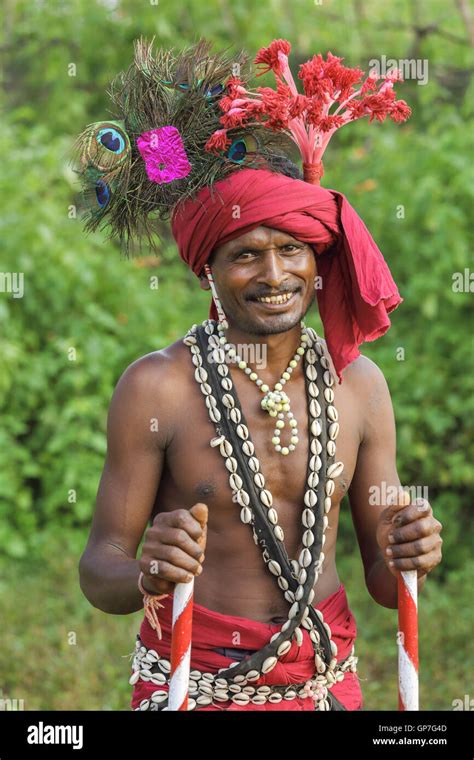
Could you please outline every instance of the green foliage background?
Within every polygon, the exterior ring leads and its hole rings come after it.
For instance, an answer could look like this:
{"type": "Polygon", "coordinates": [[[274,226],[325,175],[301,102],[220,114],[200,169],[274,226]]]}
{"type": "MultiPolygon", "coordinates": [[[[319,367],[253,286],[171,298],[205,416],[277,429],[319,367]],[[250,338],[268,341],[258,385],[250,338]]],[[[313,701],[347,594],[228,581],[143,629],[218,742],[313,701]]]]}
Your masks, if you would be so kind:
{"type": "MultiPolygon", "coordinates": [[[[4,696],[25,698],[27,709],[128,709],[127,660],[141,616],[112,617],[91,608],[78,589],[77,562],[86,541],[105,452],[105,417],[113,387],[128,364],[140,356],[166,346],[207,315],[209,297],[179,259],[169,234],[158,256],[127,260],[100,234],[85,236],[70,209],[77,203],[77,183],[68,164],[73,140],[86,123],[108,117],[107,83],[130,62],[133,39],[143,34],[166,46],[184,46],[204,34],[218,46],[244,47],[252,54],[278,36],[291,40],[293,69],[314,53],[330,51],[367,70],[370,58],[420,58],[429,61],[429,82],[424,87],[410,80],[397,88],[414,110],[407,125],[357,123],[335,135],[326,154],[324,185],[344,192],[364,220],[385,255],[405,302],[392,314],[392,328],[384,338],[362,350],[381,366],[390,386],[397,420],[399,474],[403,484],[427,486],[435,513],[444,525],[443,563],[428,580],[420,601],[422,708],[448,709],[469,690],[474,657],[468,629],[472,626],[472,513],[473,455],[472,427],[473,397],[472,292],[453,292],[453,274],[471,266],[473,184],[469,156],[472,150],[472,49],[458,3],[439,0],[421,3],[335,0],[330,2],[264,0],[261,5],[245,0],[230,4],[227,0],[138,2],[131,0],[52,2],[6,0],[4,25],[3,102],[1,194],[3,203],[0,272],[24,272],[24,298],[0,291],[1,349],[0,384],[0,592],[6,614],[0,658],[0,687],[4,696]],[[151,278],[159,276],[159,289],[150,288],[151,278]],[[78,636],[74,647],[66,636],[72,631],[78,636]],[[23,667],[11,667],[12,655],[23,667]]],[[[379,608],[367,594],[347,502],[339,533],[338,570],[359,623],[358,656],[366,709],[396,709],[396,612],[379,608]]],[[[316,312],[308,322],[321,330],[316,312]]]]}

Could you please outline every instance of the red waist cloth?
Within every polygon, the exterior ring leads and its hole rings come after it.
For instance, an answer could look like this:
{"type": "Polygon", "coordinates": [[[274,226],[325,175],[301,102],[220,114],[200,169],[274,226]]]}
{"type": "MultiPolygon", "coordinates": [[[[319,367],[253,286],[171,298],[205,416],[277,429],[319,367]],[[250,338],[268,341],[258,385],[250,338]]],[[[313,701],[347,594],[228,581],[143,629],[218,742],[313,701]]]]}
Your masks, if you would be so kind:
{"type": "MultiPolygon", "coordinates": [[[[194,603],[193,612],[191,667],[204,672],[216,673],[220,668],[228,667],[233,659],[213,651],[213,647],[227,647],[235,649],[260,649],[268,643],[272,635],[282,627],[278,624],[267,624],[238,616],[224,615],[194,603]]],[[[295,641],[286,655],[281,656],[272,671],[251,684],[255,687],[267,684],[286,684],[303,682],[313,677],[315,672],[313,644],[306,629],[302,626],[303,642],[299,648],[295,641]]],[[[324,619],[331,629],[332,637],[338,649],[337,661],[345,659],[350,653],[357,634],[355,618],[349,608],[345,589],[342,583],[338,590],[317,605],[313,605],[323,613],[324,619]]],[[[170,660],[171,631],[173,594],[161,601],[165,608],[159,610],[159,619],[162,630],[162,640],[158,639],[156,634],[145,617],[140,627],[140,637],[145,647],[155,649],[160,656],[170,660]]],[[[226,710],[230,711],[253,710],[315,710],[312,698],[297,698],[277,703],[238,705],[231,701],[197,708],[208,711],[226,710]]],[[[359,710],[362,706],[362,695],[357,674],[348,671],[343,681],[335,683],[329,691],[349,710],[359,710]]],[[[156,689],[167,690],[167,686],[158,686],[140,679],[134,687],[131,704],[133,710],[137,708],[141,700],[150,697],[156,689]]]]}

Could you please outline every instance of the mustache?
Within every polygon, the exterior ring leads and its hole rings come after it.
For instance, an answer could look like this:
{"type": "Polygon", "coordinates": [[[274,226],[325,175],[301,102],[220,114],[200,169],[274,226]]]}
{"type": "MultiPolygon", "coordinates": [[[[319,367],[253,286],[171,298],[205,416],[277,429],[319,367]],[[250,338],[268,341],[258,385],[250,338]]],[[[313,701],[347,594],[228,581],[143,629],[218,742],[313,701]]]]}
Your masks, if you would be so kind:
{"type": "Polygon", "coordinates": [[[246,300],[256,300],[260,298],[267,297],[275,297],[279,295],[283,295],[289,293],[295,293],[300,291],[300,287],[296,288],[286,288],[286,289],[276,293],[274,292],[263,292],[250,295],[246,297],[246,300]]]}

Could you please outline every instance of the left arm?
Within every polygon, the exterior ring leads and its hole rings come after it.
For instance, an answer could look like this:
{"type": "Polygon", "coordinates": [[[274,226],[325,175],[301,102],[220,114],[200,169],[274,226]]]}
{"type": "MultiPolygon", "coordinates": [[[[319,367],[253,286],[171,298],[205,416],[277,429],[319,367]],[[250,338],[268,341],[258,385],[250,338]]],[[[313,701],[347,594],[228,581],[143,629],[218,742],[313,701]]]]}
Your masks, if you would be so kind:
{"type": "Polygon", "coordinates": [[[422,590],[427,574],[441,562],[441,523],[434,518],[430,504],[425,499],[416,499],[411,505],[408,493],[402,489],[396,466],[396,439],[395,422],[389,390],[383,374],[376,364],[362,355],[356,361],[352,374],[355,398],[364,415],[361,440],[355,472],[349,490],[349,498],[353,520],[361,552],[367,588],[374,600],[384,607],[395,609],[397,605],[397,579],[400,571],[416,569],[418,573],[418,590],[422,590]]]}

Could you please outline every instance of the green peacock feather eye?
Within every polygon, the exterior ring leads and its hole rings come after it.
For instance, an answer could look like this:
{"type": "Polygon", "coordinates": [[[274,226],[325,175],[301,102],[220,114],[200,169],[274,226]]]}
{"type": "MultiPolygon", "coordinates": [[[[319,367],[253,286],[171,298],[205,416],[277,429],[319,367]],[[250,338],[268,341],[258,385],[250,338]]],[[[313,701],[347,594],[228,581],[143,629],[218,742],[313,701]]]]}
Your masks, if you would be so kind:
{"type": "Polygon", "coordinates": [[[207,89],[206,94],[206,96],[210,98],[215,97],[221,95],[225,88],[224,84],[220,83],[213,85],[207,89]]]}
{"type": "Polygon", "coordinates": [[[97,202],[102,210],[104,208],[109,204],[111,194],[109,186],[102,180],[98,179],[95,185],[95,191],[97,202]]]}
{"type": "Polygon", "coordinates": [[[89,125],[83,135],[81,160],[83,165],[92,166],[102,172],[107,173],[114,172],[129,159],[131,150],[129,138],[122,124],[114,121],[108,122],[99,122],[89,125]]]}
{"type": "Polygon", "coordinates": [[[108,150],[119,155],[122,153],[125,148],[125,142],[122,136],[118,130],[112,127],[108,127],[100,130],[97,135],[97,140],[108,150]]]}
{"type": "Polygon", "coordinates": [[[258,142],[255,137],[251,135],[246,135],[248,136],[241,137],[233,141],[227,152],[228,159],[234,163],[243,163],[247,157],[251,156],[248,154],[256,154],[258,147],[258,142]]]}
{"type": "MultiPolygon", "coordinates": [[[[216,83],[216,84],[204,86],[204,93],[209,99],[221,95],[225,88],[224,83],[216,83]]],[[[161,83],[167,87],[176,89],[182,92],[188,91],[193,86],[188,82],[174,82],[161,79],[161,83]]],[[[196,83],[199,88],[205,81],[205,78],[199,78],[196,83]]]]}

